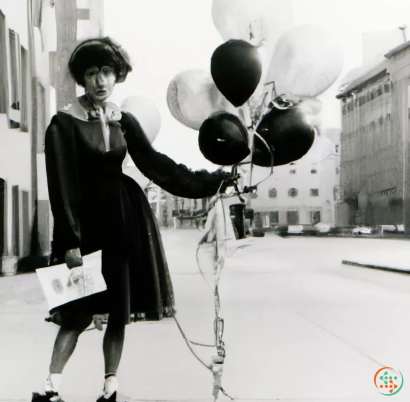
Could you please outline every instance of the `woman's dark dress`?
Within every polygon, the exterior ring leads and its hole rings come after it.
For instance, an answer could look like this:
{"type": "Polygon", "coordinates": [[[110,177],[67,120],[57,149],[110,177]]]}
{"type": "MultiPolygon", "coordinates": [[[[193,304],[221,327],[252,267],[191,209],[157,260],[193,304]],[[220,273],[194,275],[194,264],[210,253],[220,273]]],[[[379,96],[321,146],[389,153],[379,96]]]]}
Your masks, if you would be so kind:
{"type": "Polygon", "coordinates": [[[149,178],[166,190],[176,195],[189,198],[202,198],[215,194],[223,178],[223,173],[193,172],[153,149],[138,122],[131,114],[123,113],[120,121],[109,121],[110,137],[110,151],[106,153],[102,131],[99,120],[83,121],[60,111],[53,119],[47,130],[45,144],[46,162],[50,200],[54,218],[54,227],[51,264],[63,263],[66,250],[79,247],[83,256],[102,249],[102,270],[107,286],[107,291],[69,303],[54,310],[63,312],[80,311],[92,314],[114,314],[122,318],[125,323],[142,318],[156,320],[172,313],[174,306],[173,290],[157,224],[144,193],[135,181],[122,173],[122,163],[128,150],[137,167],[149,178]]]}

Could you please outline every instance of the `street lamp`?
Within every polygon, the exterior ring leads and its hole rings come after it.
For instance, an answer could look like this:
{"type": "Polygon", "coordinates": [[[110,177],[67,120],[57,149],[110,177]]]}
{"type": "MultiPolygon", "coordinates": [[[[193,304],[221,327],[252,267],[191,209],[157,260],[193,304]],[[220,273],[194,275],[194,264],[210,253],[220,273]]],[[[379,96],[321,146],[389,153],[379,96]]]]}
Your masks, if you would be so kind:
{"type": "Polygon", "coordinates": [[[407,26],[404,24],[400,26],[399,27],[399,28],[402,32],[404,40],[404,42],[407,42],[406,34],[406,30],[407,26]]]}

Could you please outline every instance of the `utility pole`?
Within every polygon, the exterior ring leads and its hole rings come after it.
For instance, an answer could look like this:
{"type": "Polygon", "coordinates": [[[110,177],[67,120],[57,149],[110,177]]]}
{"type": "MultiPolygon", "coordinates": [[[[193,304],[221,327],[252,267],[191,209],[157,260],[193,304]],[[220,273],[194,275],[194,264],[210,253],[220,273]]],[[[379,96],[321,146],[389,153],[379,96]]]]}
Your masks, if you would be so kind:
{"type": "Polygon", "coordinates": [[[55,6],[56,10],[57,32],[57,50],[55,60],[55,73],[54,71],[57,107],[57,110],[61,109],[76,97],[76,85],[69,73],[68,64],[71,54],[75,47],[77,42],[77,4],[76,0],[65,0],[63,1],[56,1],[55,6]]]}

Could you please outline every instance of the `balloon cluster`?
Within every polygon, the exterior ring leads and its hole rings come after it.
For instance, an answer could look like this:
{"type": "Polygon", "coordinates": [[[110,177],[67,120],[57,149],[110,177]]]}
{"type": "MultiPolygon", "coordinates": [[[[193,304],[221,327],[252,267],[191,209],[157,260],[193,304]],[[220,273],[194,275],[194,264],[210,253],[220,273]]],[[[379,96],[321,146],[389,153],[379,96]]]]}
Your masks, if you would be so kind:
{"type": "Polygon", "coordinates": [[[210,74],[201,70],[186,70],[176,75],[168,87],[167,100],[172,116],[186,126],[199,131],[198,139],[200,150],[207,159],[218,165],[233,165],[239,163],[252,152],[252,162],[258,166],[284,165],[301,158],[308,152],[315,140],[314,126],[320,125],[321,102],[315,97],[330,87],[340,74],[343,64],[343,57],[339,46],[323,28],[313,25],[304,25],[291,28],[291,12],[289,3],[269,0],[213,0],[212,13],[214,24],[225,42],[216,49],[211,57],[210,74]],[[285,107],[278,107],[278,102],[271,102],[279,95],[290,100],[285,107]]]}

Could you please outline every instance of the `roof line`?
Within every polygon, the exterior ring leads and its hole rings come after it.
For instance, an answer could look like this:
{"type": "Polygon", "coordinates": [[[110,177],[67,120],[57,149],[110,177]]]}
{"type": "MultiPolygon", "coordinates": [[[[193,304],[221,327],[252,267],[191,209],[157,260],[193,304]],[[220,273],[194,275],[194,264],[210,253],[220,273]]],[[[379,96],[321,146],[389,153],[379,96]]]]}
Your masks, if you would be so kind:
{"type": "Polygon", "coordinates": [[[383,70],[377,74],[371,77],[359,84],[354,87],[349,89],[349,90],[339,94],[336,97],[336,99],[341,99],[350,96],[353,92],[357,92],[360,91],[370,84],[379,80],[385,76],[387,75],[387,69],[383,70]]]}
{"type": "Polygon", "coordinates": [[[388,52],[384,57],[387,57],[385,58],[390,59],[395,56],[399,53],[410,47],[410,40],[409,42],[405,42],[393,49],[388,52]]]}

